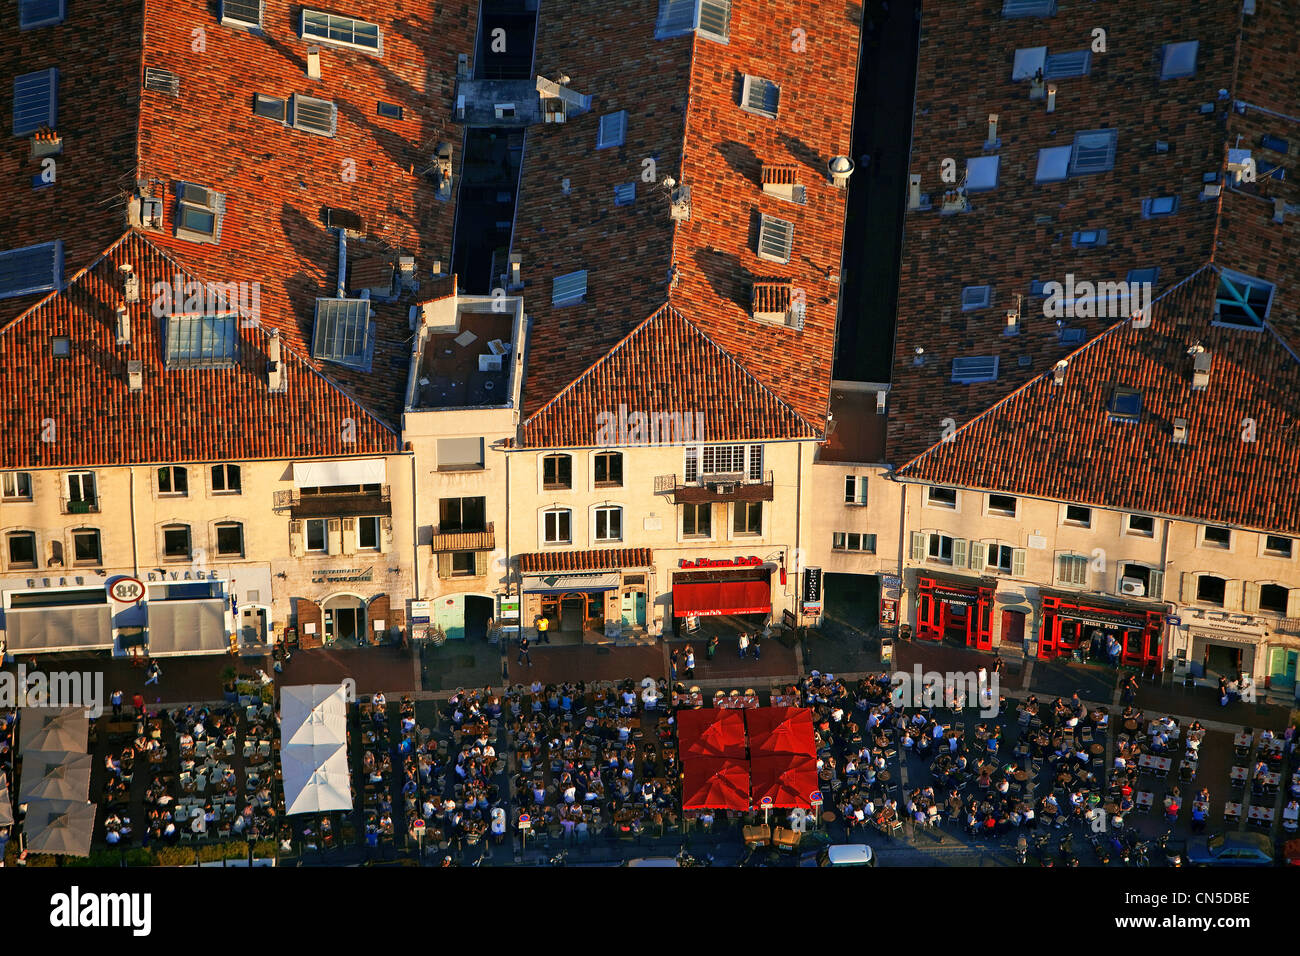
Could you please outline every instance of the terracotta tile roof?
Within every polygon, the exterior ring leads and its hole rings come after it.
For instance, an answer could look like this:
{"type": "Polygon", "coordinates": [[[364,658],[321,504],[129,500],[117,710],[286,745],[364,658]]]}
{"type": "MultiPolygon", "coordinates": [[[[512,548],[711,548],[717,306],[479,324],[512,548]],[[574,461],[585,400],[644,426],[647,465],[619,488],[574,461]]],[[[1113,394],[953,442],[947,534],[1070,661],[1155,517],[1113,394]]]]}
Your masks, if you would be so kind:
{"type": "MultiPolygon", "coordinates": [[[[1157,0],[1110,11],[1102,24],[1092,4],[1060,4],[1055,17],[1003,19],[997,2],[970,6],[960,17],[928,16],[923,20],[910,172],[922,175],[921,192],[932,195],[934,210],[906,212],[887,451],[890,461],[903,463],[941,439],[947,418],[959,426],[1047,369],[1077,345],[1060,339],[1055,320],[1044,317],[1041,299],[1028,297],[1033,280],[1063,282],[1067,273],[1092,281],[1124,281],[1129,270],[1158,266],[1157,295],[1212,259],[1217,203],[1199,201],[1203,173],[1223,168],[1225,101],[1215,100],[1214,91],[1231,87],[1240,5],[1157,0]],[[1105,25],[1109,52],[1092,54],[1090,76],[1057,80],[1056,112],[1047,113],[1043,101],[1030,101],[1028,81],[1010,82],[1015,50],[1045,46],[1049,54],[1081,50],[1097,25],[1105,25]],[[1105,128],[1118,130],[1114,170],[1051,183],[1035,184],[1040,148],[1070,146],[1077,132],[1105,128]],[[960,179],[967,158],[997,154],[1000,165],[996,189],[970,193],[971,212],[940,216],[940,163],[952,157],[960,179]],[[1192,39],[1200,40],[1195,77],[1158,80],[1161,44],[1192,39]],[[998,356],[998,379],[988,384],[954,385],[950,380],[954,357],[998,356]],[[1168,218],[1142,219],[1141,200],[1161,193],[1179,197],[1179,211],[1168,218]],[[993,298],[986,309],[962,312],[962,288],[990,284],[993,298]],[[1107,244],[1101,248],[1073,248],[1074,231],[1108,229],[1107,244]],[[985,153],[989,113],[999,114],[999,149],[985,153]],[[1019,335],[1004,335],[1006,311],[1015,309],[1022,295],[1019,335]],[[1214,100],[1214,114],[1200,115],[1199,106],[1214,100]],[[914,365],[917,347],[924,348],[924,365],[914,365]],[[1155,152],[1157,139],[1169,144],[1168,153],[1155,152]]],[[[1095,318],[1066,321],[1090,340],[1115,321],[1095,318]]]]}
{"type": "MultiPolygon", "coordinates": [[[[64,280],[98,256],[125,231],[125,199],[135,175],[137,131],[140,105],[141,51],[137,42],[143,31],[143,4],[100,0],[77,0],[64,24],[19,32],[15,6],[7,11],[0,46],[0,80],[5,104],[0,149],[7,171],[0,185],[0,251],[64,239],[64,280]],[[42,172],[41,160],[30,158],[29,138],[13,137],[10,119],[14,76],[51,68],[59,69],[56,129],[63,141],[62,154],[55,156],[55,184],[33,190],[33,178],[42,172]],[[106,32],[111,32],[116,49],[108,53],[106,32]],[[57,228],[62,223],[76,223],[74,228],[57,228]]],[[[40,294],[0,300],[0,328],[39,300],[40,294]]]]}
{"type": "Polygon", "coordinates": [[[267,332],[264,328],[239,327],[236,364],[224,369],[167,369],[165,364],[166,344],[163,320],[150,316],[153,283],[200,279],[160,252],[142,234],[131,232],[73,280],[65,291],[51,296],[0,331],[0,389],[8,397],[0,410],[1,460],[8,467],[104,466],[109,464],[238,460],[389,453],[400,450],[398,438],[284,342],[281,355],[287,389],[282,393],[272,394],[267,385],[267,332]],[[131,345],[117,347],[115,310],[122,298],[118,266],[129,262],[140,279],[142,302],[131,308],[131,345]],[[140,392],[128,391],[127,362],[142,362],[143,386],[140,392]],[[70,355],[55,358],[51,346],[55,335],[70,338],[70,355]],[[355,423],[355,443],[344,442],[346,419],[355,423]],[[53,422],[53,442],[39,440],[49,419],[53,422]]]}
{"type": "Polygon", "coordinates": [[[930,178],[922,191],[939,192],[934,172],[942,155],[980,156],[988,112],[1000,113],[1000,181],[995,191],[971,194],[973,211],[940,218],[933,210],[908,212],[890,414],[888,455],[904,477],[1294,533],[1300,529],[1300,499],[1290,493],[1288,477],[1300,464],[1292,443],[1300,397],[1296,350],[1300,343],[1300,269],[1295,235],[1300,208],[1275,223],[1273,198],[1297,204],[1295,155],[1262,148],[1265,134],[1294,144],[1299,136],[1295,46],[1300,14],[1292,5],[1264,4],[1243,19],[1239,7],[1169,3],[1130,5],[1107,24],[1110,53],[1093,56],[1091,77],[1060,80],[1055,114],[1028,103],[1025,84],[988,84],[987,76],[1009,68],[1014,49],[1046,45],[1050,53],[1079,48],[1094,14],[1064,7],[1053,19],[1000,21],[994,5],[959,22],[936,21],[925,27],[917,108],[912,170],[930,178]],[[1151,327],[1113,318],[1064,318],[1087,345],[1062,339],[1036,298],[1023,300],[1019,335],[1003,335],[1004,313],[1034,280],[1124,281],[1128,270],[1160,268],[1151,327]],[[1037,148],[1070,143],[1075,130],[1118,128],[1115,170],[1036,186],[1037,148]],[[1223,268],[1275,285],[1265,330],[1247,330],[1214,323],[1223,268]],[[1204,173],[1225,173],[1228,147],[1251,148],[1261,174],[1254,184],[1223,180],[1222,196],[1200,199],[1204,173]],[[1157,80],[1161,44],[1199,39],[1195,78],[1157,80]],[[997,382],[973,385],[951,384],[952,359],[980,355],[1000,358],[997,382]],[[1137,422],[1111,418],[1105,406],[1117,384],[1140,390],[1143,410],[1137,422]],[[1192,390],[1189,351],[1199,345],[1212,355],[1209,388],[1192,390]],[[1177,195],[1179,209],[1168,219],[1143,219],[1140,200],[1156,195],[1177,195]],[[991,308],[962,313],[962,287],[982,283],[994,287],[991,308]],[[1073,230],[1107,228],[1105,248],[1072,249],[1073,230]],[[1187,444],[1172,442],[1175,418],[1186,419],[1187,444]],[[1063,357],[1069,361],[1061,386],[1053,383],[1052,366],[1063,357]],[[1255,441],[1241,440],[1246,417],[1255,423],[1255,441]],[[1286,170],[1281,182],[1262,173],[1274,164],[1286,170]],[[950,442],[940,441],[944,425],[957,428],[950,442]],[[913,362],[917,345],[925,349],[923,365],[913,362]]]}
{"type": "MultiPolygon", "coordinates": [[[[665,305],[522,425],[520,447],[586,447],[624,443],[615,437],[618,425],[610,425],[621,413],[671,414],[683,429],[691,429],[693,442],[758,440],[776,435],[815,437],[813,429],[734,358],[727,354],[676,310],[665,305]],[[695,433],[702,423],[702,434],[695,433]]],[[[662,443],[683,443],[678,439],[659,438],[662,443]]]]}
{"type": "MultiPolygon", "coordinates": [[[[201,0],[154,0],[125,8],[93,1],[69,5],[66,23],[0,41],[9,75],[49,65],[60,67],[59,127],[65,141],[57,185],[33,194],[25,185],[0,205],[0,236],[19,235],[25,245],[59,237],[58,222],[76,222],[65,235],[65,277],[88,265],[126,229],[125,202],[137,179],[163,201],[164,226],[148,238],[189,274],[207,282],[260,282],[260,320],[280,332],[285,348],[365,407],[376,435],[399,427],[410,355],[409,301],[371,304],[376,333],[370,373],[311,359],[315,297],[336,295],[340,249],[337,232],[324,227],[326,207],[354,210],[365,222],[365,237],[347,240],[352,259],[414,257],[423,297],[432,291],[431,264],[450,260],[456,203],[438,201],[425,171],[437,142],[453,143],[455,170],[459,170],[463,134],[452,120],[457,52],[473,52],[478,4],[469,0],[412,6],[393,0],[380,0],[355,13],[379,24],[384,38],[382,57],[321,43],[322,79],[305,77],[305,41],[297,36],[299,9],[267,2],[261,34],[220,26],[215,5],[201,0]],[[197,183],[225,197],[220,244],[199,244],[174,237],[178,182],[197,183]],[[337,109],[336,136],[316,135],[252,113],[255,92],[287,99],[300,94],[333,101],[337,109]],[[167,69],[179,77],[179,96],[140,89],[144,67],[167,69]],[[404,107],[401,121],[377,116],[380,100],[404,107]],[[190,25],[203,29],[204,52],[195,55],[190,25]],[[435,36],[441,53],[431,54],[428,38],[435,36]]],[[[247,452],[229,457],[254,457],[259,448],[294,445],[296,454],[334,454],[328,429],[307,421],[286,437],[269,442],[251,433],[247,452]]],[[[68,418],[103,401],[129,402],[125,385],[104,379],[110,397],[67,391],[61,415],[68,418]]],[[[205,436],[181,430],[195,446],[164,442],[179,461],[203,458],[212,443],[227,444],[244,432],[205,436]]],[[[27,299],[0,301],[0,324],[33,304],[27,299]]],[[[197,406],[219,391],[238,391],[235,383],[224,383],[188,395],[197,406]]],[[[19,357],[15,367],[36,368],[39,356],[19,357]]],[[[27,141],[10,139],[10,149],[25,156],[27,141]]]]}
{"type": "Polygon", "coordinates": [[[552,551],[519,554],[520,572],[526,574],[610,570],[624,568],[648,568],[653,566],[653,551],[649,548],[612,548],[581,551],[552,551]]]}
{"type": "MultiPolygon", "coordinates": [[[[535,414],[667,302],[803,419],[792,431],[762,436],[776,438],[823,429],[828,400],[846,194],[828,183],[825,163],[849,149],[861,6],[830,0],[733,0],[728,44],[694,36],[655,39],[656,4],[642,0],[579,0],[540,14],[536,68],[543,77],[568,73],[574,90],[592,96],[592,111],[568,123],[529,129],[513,246],[521,253],[531,327],[524,414],[535,414]],[[794,279],[807,305],[803,330],[758,323],[751,316],[751,288],[756,276],[794,279]],[[793,223],[794,241],[789,264],[762,261],[756,253],[760,212],[793,223]],[[740,93],[746,72],[780,86],[778,118],[767,118],[739,108],[740,93]],[[762,165],[797,167],[808,197],[803,205],[762,193],[762,165]],[[556,307],[550,301],[551,279],[583,268],[589,273],[585,303],[556,307]],[[627,109],[626,145],[596,150],[600,116],[627,109]],[[690,219],[673,222],[665,176],[690,189],[690,219]],[[613,188],[631,181],[637,186],[633,205],[615,207],[613,188]],[[784,53],[796,28],[808,32],[806,50],[784,53]],[[647,160],[653,160],[654,183],[642,179],[647,160]],[[561,193],[561,179],[569,179],[569,195],[561,193]]],[[[650,408],[667,383],[651,369],[636,369],[629,406],[650,408]]],[[[706,412],[711,393],[678,395],[675,403],[706,412]]]]}
{"type": "Polygon", "coordinates": [[[1214,325],[1212,307],[1219,276],[1209,265],[1153,305],[1150,326],[1143,329],[1126,320],[1070,355],[1062,384],[1056,385],[1052,371],[1044,372],[898,471],[901,478],[1177,516],[1282,533],[1300,534],[1300,496],[1294,492],[1294,476],[1300,469],[1300,444],[1294,439],[1300,412],[1300,363],[1277,336],[1268,331],[1250,333],[1214,325]],[[1141,392],[1141,411],[1135,421],[1111,416],[1108,404],[1117,385],[1141,392]],[[1212,358],[1208,384],[1204,390],[1193,389],[1193,357],[1188,354],[1188,342],[1200,343],[1212,358]],[[1175,419],[1186,420],[1187,443],[1173,442],[1175,419]]]}

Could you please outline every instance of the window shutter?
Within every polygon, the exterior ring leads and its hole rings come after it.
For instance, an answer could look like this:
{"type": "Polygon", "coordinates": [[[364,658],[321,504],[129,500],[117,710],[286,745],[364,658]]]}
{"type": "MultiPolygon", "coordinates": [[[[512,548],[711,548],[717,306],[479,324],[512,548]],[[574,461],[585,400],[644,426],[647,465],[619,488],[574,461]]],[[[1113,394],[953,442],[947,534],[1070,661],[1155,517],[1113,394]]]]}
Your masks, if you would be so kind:
{"type": "Polygon", "coordinates": [[[392,550],[393,540],[393,530],[392,519],[389,515],[381,518],[381,551],[386,553],[392,550]]]}
{"type": "Polygon", "coordinates": [[[1162,599],[1163,593],[1164,571],[1152,570],[1149,573],[1149,596],[1154,599],[1162,599]]]}
{"type": "Polygon", "coordinates": [[[981,542],[972,541],[970,545],[970,569],[974,571],[983,571],[986,565],[987,545],[981,542]]]}
{"type": "Polygon", "coordinates": [[[925,560],[926,546],[925,534],[921,532],[912,532],[911,537],[911,560],[915,562],[920,562],[925,560]]]}
{"type": "Polygon", "coordinates": [[[447,579],[451,577],[452,563],[452,552],[441,552],[437,554],[437,571],[439,579],[447,579]]]}
{"type": "Polygon", "coordinates": [[[1026,549],[1013,549],[1012,554],[1012,575],[1019,578],[1024,577],[1026,573],[1026,549]]]}
{"type": "Polygon", "coordinates": [[[1181,577],[1181,583],[1180,600],[1184,603],[1190,603],[1195,601],[1196,593],[1196,575],[1191,572],[1182,572],[1181,577]]]}
{"type": "Polygon", "coordinates": [[[294,520],[290,522],[290,553],[291,557],[301,557],[304,553],[303,530],[303,522],[300,520],[294,520]]]}
{"type": "Polygon", "coordinates": [[[488,552],[484,551],[475,552],[475,575],[481,578],[487,574],[488,558],[488,552]]]}
{"type": "Polygon", "coordinates": [[[1234,610],[1241,608],[1242,594],[1242,581],[1232,580],[1225,581],[1224,598],[1224,610],[1230,609],[1234,610]]]}
{"type": "Polygon", "coordinates": [[[1090,562],[1088,558],[1083,556],[1075,556],[1071,558],[1073,570],[1072,583],[1076,585],[1086,587],[1089,583],[1089,578],[1090,562]]]}
{"type": "Polygon", "coordinates": [[[1056,560],[1057,564],[1057,574],[1056,579],[1058,583],[1068,583],[1070,572],[1070,557],[1067,555],[1058,555],[1056,560]]]}
{"type": "Polygon", "coordinates": [[[1288,592],[1286,616],[1290,618],[1300,617],[1300,588],[1290,588],[1288,592]]]}
{"type": "Polygon", "coordinates": [[[967,563],[967,539],[962,539],[954,538],[952,541],[952,556],[954,568],[965,568],[967,563]]]}
{"type": "Polygon", "coordinates": [[[1260,588],[1259,583],[1248,581],[1244,583],[1243,596],[1243,611],[1248,614],[1256,613],[1259,609],[1259,596],[1260,588]]]}
{"type": "Polygon", "coordinates": [[[356,518],[347,518],[342,520],[342,554],[349,555],[355,553],[357,546],[356,518]]]}

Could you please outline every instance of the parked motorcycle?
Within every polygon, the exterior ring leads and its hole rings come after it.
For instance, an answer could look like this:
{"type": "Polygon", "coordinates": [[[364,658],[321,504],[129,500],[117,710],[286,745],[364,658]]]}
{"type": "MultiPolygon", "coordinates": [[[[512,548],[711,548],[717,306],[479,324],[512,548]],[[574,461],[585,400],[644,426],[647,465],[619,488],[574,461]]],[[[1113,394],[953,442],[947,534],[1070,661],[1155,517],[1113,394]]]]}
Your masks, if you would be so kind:
{"type": "Polygon", "coordinates": [[[1016,846],[1016,854],[1018,865],[1023,865],[1027,862],[1028,842],[1025,836],[1022,834],[1018,836],[1016,846]]]}
{"type": "Polygon", "coordinates": [[[1107,845],[1108,841],[1104,840],[1095,834],[1091,834],[1088,838],[1095,855],[1098,861],[1101,865],[1108,865],[1111,859],[1111,855],[1107,845]]]}
{"type": "Polygon", "coordinates": [[[1050,835],[1045,834],[1035,839],[1034,846],[1041,867],[1050,868],[1055,865],[1050,855],[1048,848],[1050,840],[1050,835]]]}
{"type": "Polygon", "coordinates": [[[1058,843],[1058,854],[1063,865],[1069,867],[1077,867],[1080,863],[1073,851],[1073,835],[1067,832],[1058,843]]]}

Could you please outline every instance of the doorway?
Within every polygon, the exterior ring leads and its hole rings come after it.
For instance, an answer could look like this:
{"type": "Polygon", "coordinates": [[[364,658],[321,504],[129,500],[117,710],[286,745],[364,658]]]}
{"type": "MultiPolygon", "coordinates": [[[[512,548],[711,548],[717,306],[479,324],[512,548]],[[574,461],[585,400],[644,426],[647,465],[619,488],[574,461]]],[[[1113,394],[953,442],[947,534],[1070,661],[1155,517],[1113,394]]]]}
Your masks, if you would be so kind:
{"type": "Polygon", "coordinates": [[[561,596],[559,604],[560,622],[559,630],[563,632],[574,632],[581,633],[585,628],[587,613],[587,595],[580,593],[572,593],[561,596]]]}
{"type": "Polygon", "coordinates": [[[1274,647],[1270,653],[1269,680],[1269,687],[1274,690],[1289,691],[1294,689],[1296,683],[1297,663],[1300,658],[1300,651],[1278,647],[1274,647]]]}
{"type": "Polygon", "coordinates": [[[1026,615],[1022,612],[1004,609],[1002,613],[1001,642],[1005,644],[1022,645],[1024,640],[1024,630],[1026,615]]]}
{"type": "Polygon", "coordinates": [[[267,626],[266,609],[258,607],[245,606],[241,611],[241,642],[245,644],[265,643],[267,634],[267,626]]]}
{"type": "Polygon", "coordinates": [[[477,595],[466,595],[464,615],[465,637],[470,639],[479,638],[486,639],[488,631],[488,623],[493,618],[494,602],[493,598],[477,595]]]}
{"type": "Polygon", "coordinates": [[[621,620],[624,627],[644,627],[646,622],[646,593],[638,591],[626,592],[622,595],[621,620]]]}
{"type": "Polygon", "coordinates": [[[336,640],[357,639],[357,610],[353,608],[339,608],[334,611],[335,635],[336,640]]]}
{"type": "Polygon", "coordinates": [[[1207,643],[1203,659],[1203,664],[1206,676],[1222,676],[1230,680],[1236,680],[1238,674],[1241,670],[1242,658],[1242,653],[1241,649],[1229,647],[1224,645],[1207,643]]]}

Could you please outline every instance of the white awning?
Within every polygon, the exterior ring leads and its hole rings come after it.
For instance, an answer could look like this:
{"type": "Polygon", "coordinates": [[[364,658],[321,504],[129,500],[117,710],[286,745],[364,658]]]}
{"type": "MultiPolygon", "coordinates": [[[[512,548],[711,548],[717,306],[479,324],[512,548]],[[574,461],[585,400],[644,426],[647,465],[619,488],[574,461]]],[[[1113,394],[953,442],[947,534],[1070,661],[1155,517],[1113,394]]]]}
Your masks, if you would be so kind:
{"type": "Polygon", "coordinates": [[[386,463],[383,458],[373,459],[354,459],[334,461],[317,461],[295,462],[293,466],[293,479],[295,488],[380,484],[386,484],[386,463]]]}
{"type": "Polygon", "coordinates": [[[600,573],[584,573],[529,575],[524,576],[522,590],[526,593],[550,593],[592,591],[605,591],[617,589],[621,582],[621,571],[600,573]]]}
{"type": "Polygon", "coordinates": [[[225,616],[226,603],[224,599],[167,601],[155,600],[148,602],[148,647],[150,655],[200,654],[229,650],[229,640],[226,629],[225,616]]]}
{"type": "Polygon", "coordinates": [[[11,608],[4,612],[8,652],[49,652],[100,649],[111,649],[114,644],[111,609],[108,604],[36,608],[11,608]]]}

